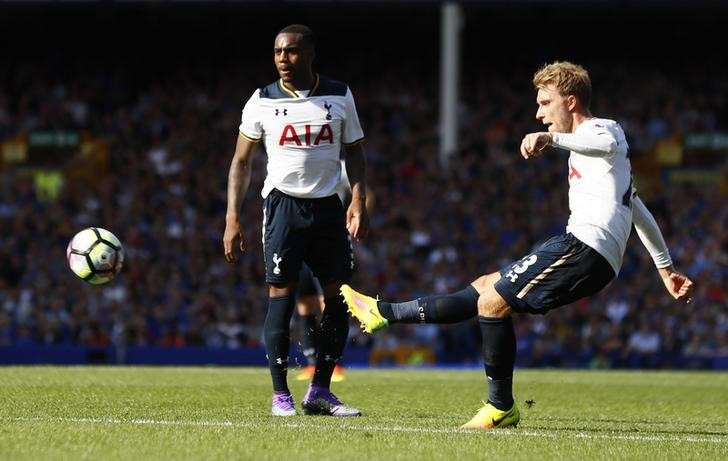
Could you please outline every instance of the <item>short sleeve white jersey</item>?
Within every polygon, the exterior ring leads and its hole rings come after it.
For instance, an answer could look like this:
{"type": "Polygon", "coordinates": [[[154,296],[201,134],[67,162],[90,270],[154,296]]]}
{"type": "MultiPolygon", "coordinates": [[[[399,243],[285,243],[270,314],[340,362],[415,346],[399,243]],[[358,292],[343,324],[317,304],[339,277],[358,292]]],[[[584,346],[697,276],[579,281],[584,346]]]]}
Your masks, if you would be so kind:
{"type": "Polygon", "coordinates": [[[242,136],[254,141],[263,141],[268,158],[267,173],[262,192],[264,199],[274,188],[291,196],[305,198],[320,198],[335,194],[341,178],[340,153],[343,145],[356,144],[364,139],[352,94],[347,85],[317,74],[317,81],[310,91],[295,92],[285,87],[280,80],[255,91],[244,107],[239,131],[242,136]]]}
{"type": "Polygon", "coordinates": [[[631,202],[633,192],[629,148],[622,127],[613,120],[593,118],[581,123],[573,134],[554,134],[553,145],[571,150],[568,163],[569,199],[570,216],[568,222],[567,231],[602,255],[618,275],[622,262],[623,256],[632,227],[632,209],[631,202]]]}

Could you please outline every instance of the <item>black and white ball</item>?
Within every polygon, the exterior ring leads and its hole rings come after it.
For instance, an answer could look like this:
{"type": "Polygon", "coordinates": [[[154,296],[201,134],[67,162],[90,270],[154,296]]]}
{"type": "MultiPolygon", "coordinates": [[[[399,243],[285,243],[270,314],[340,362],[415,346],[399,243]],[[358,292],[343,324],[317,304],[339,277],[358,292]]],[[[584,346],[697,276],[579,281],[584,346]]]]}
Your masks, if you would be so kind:
{"type": "Polygon", "coordinates": [[[111,281],[121,269],[124,258],[123,248],[118,238],[110,231],[97,227],[91,227],[83,230],[75,235],[68,245],[66,253],[70,269],[79,277],[90,284],[99,285],[111,281]]]}

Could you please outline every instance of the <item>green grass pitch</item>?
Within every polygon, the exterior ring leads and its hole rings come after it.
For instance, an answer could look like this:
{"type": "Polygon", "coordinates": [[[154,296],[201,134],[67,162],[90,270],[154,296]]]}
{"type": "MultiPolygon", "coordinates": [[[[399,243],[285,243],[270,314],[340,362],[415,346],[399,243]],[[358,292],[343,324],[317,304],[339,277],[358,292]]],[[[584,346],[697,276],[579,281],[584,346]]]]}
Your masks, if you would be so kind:
{"type": "MultiPolygon", "coordinates": [[[[365,411],[363,417],[346,419],[306,416],[279,418],[269,417],[270,391],[268,371],[260,368],[2,367],[0,371],[0,459],[274,459],[278,460],[321,459],[373,460],[378,459],[681,459],[728,459],[728,373],[516,370],[515,391],[523,415],[519,428],[483,432],[457,429],[475,413],[486,394],[482,371],[416,370],[348,370],[347,380],[333,386],[340,399],[365,411]],[[531,408],[524,404],[525,399],[536,401],[531,408]]],[[[305,390],[305,384],[294,382],[292,389],[298,405],[305,390]]]]}

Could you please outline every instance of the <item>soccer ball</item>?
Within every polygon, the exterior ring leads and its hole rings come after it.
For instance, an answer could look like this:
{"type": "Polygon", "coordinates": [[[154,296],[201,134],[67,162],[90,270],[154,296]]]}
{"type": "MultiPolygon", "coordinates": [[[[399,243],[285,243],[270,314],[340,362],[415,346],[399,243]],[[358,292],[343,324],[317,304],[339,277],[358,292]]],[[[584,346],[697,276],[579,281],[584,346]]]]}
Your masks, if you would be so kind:
{"type": "Polygon", "coordinates": [[[97,285],[106,283],[112,280],[122,267],[124,256],[122,245],[116,236],[108,230],[96,227],[89,227],[77,233],[69,243],[66,251],[69,267],[78,277],[91,284],[97,285]]]}

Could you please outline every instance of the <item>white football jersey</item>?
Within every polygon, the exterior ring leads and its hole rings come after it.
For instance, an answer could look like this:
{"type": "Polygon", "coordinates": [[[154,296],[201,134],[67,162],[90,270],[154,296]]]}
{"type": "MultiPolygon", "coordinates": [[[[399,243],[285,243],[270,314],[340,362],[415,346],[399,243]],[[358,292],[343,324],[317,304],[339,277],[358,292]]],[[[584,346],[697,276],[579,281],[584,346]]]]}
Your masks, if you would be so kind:
{"type": "Polygon", "coordinates": [[[244,107],[239,132],[248,139],[256,141],[263,140],[268,157],[267,173],[262,192],[264,198],[275,188],[288,195],[304,198],[320,198],[335,194],[341,178],[340,153],[343,145],[352,145],[363,140],[363,135],[352,94],[346,84],[318,75],[316,83],[310,91],[295,92],[285,87],[280,80],[255,91],[244,107]]]}
{"type": "Polygon", "coordinates": [[[554,134],[554,144],[561,147],[572,146],[568,162],[569,200],[570,215],[567,227],[567,231],[602,255],[618,274],[632,226],[632,213],[631,202],[633,192],[630,161],[628,156],[629,148],[623,131],[619,124],[613,120],[593,118],[581,123],[573,135],[554,134]],[[599,145],[600,149],[590,149],[590,145],[599,145]]]}

